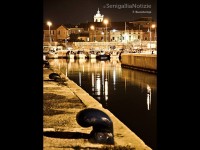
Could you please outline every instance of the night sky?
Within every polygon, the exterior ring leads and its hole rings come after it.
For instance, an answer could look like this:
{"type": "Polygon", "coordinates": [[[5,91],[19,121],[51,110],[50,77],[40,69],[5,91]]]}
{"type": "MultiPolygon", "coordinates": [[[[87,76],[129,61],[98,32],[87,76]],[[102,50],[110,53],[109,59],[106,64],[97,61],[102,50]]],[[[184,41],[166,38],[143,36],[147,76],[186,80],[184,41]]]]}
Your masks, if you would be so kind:
{"type": "Polygon", "coordinates": [[[157,0],[43,0],[43,21],[45,22],[48,20],[52,21],[53,24],[73,24],[75,25],[81,23],[93,22],[93,18],[99,8],[101,14],[105,16],[103,17],[108,19],[113,22],[124,21],[132,21],[141,17],[148,17],[152,16],[155,21],[158,19],[156,19],[157,13],[157,0]],[[133,7],[137,5],[137,8],[133,8],[133,7]]]}

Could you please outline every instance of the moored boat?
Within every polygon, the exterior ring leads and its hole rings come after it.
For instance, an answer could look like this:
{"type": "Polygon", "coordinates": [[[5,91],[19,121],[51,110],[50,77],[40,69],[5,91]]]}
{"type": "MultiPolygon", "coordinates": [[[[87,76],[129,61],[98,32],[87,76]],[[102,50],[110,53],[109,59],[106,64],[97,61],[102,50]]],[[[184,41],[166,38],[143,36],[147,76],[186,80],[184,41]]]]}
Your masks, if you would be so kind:
{"type": "Polygon", "coordinates": [[[57,52],[53,50],[49,50],[48,55],[47,53],[46,58],[51,59],[59,58],[58,57],[58,53],[57,52]]]}
{"type": "Polygon", "coordinates": [[[75,58],[75,54],[72,50],[68,50],[66,53],[66,58],[70,59],[74,59],[75,58]]]}
{"type": "Polygon", "coordinates": [[[97,53],[96,59],[101,60],[109,60],[110,58],[110,54],[105,52],[106,51],[100,50],[102,51],[98,52],[97,53]]]}
{"type": "Polygon", "coordinates": [[[75,58],[78,59],[85,59],[86,57],[86,55],[83,50],[78,50],[76,54],[75,53],[75,58]]]}

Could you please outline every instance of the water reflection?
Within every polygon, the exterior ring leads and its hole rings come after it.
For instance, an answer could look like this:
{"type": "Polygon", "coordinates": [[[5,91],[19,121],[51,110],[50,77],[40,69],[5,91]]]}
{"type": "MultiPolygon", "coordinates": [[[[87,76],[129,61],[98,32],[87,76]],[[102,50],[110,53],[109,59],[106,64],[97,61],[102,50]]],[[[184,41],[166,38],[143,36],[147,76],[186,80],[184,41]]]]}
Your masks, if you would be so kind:
{"type": "Polygon", "coordinates": [[[147,110],[150,110],[151,106],[151,88],[147,83],[147,110]]]}
{"type": "Polygon", "coordinates": [[[123,68],[122,70],[120,61],[117,59],[110,60],[105,61],[101,61],[94,59],[58,59],[51,59],[49,61],[54,68],[57,68],[67,76],[75,76],[71,78],[75,78],[75,77],[77,73],[78,78],[77,83],[79,86],[84,87],[89,83],[91,84],[86,88],[90,88],[91,94],[94,98],[103,103],[105,108],[106,108],[109,100],[111,96],[109,95],[115,95],[117,91],[124,91],[124,93],[127,93],[127,88],[130,84],[138,87],[141,89],[141,93],[147,91],[146,102],[147,106],[147,110],[151,110],[151,94],[152,90],[156,92],[156,86],[157,82],[156,77],[154,74],[149,74],[139,71],[134,71],[129,69],[123,68]],[[121,83],[125,84],[124,85],[119,87],[117,84],[121,83]]]}
{"type": "Polygon", "coordinates": [[[152,90],[156,92],[156,86],[157,82],[156,77],[154,74],[149,74],[139,71],[134,71],[129,69],[123,68],[122,70],[120,61],[116,59],[108,61],[101,61],[94,59],[59,59],[51,59],[49,61],[54,68],[57,68],[67,76],[72,75],[76,76],[76,72],[77,72],[78,80],[78,85],[82,87],[83,86],[85,87],[86,84],[90,83],[89,87],[92,95],[95,98],[100,102],[103,102],[105,106],[106,107],[109,100],[111,94],[116,94],[115,92],[124,90],[124,93],[127,93],[127,86],[129,86],[129,84],[134,85],[140,88],[142,93],[147,90],[146,102],[147,106],[147,110],[151,110],[151,94],[152,90]],[[120,83],[123,83],[124,85],[120,87],[116,85],[120,83]],[[108,91],[110,90],[111,92],[108,91]]]}
{"type": "Polygon", "coordinates": [[[157,79],[155,75],[153,74],[146,73],[141,71],[133,71],[129,69],[125,69],[125,67],[122,72],[122,79],[123,77],[125,81],[126,78],[126,81],[130,82],[138,86],[143,90],[146,90],[146,87],[147,83],[154,91],[157,87],[157,79]]]}

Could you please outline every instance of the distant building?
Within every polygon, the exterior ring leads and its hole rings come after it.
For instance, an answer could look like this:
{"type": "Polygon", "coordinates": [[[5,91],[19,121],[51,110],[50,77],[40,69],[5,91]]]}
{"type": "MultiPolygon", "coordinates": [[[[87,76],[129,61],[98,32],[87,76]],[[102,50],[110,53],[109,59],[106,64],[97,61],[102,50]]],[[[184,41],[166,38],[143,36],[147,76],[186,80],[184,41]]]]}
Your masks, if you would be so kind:
{"type": "Polygon", "coordinates": [[[153,21],[152,17],[142,17],[136,20],[129,22],[131,21],[121,22],[110,22],[109,20],[107,25],[103,24],[104,19],[104,15],[101,15],[99,9],[98,9],[97,13],[94,17],[94,22],[81,23],[76,25],[66,24],[68,25],[52,25],[49,33],[49,27],[46,25],[44,25],[44,42],[49,42],[51,36],[51,41],[53,42],[57,41],[58,42],[63,43],[68,41],[70,37],[70,34],[74,34],[78,35],[78,40],[88,42],[106,42],[104,41],[111,42],[131,42],[139,40],[146,41],[151,41],[149,40],[155,41],[157,37],[156,32],[156,22],[153,21]]]}
{"type": "Polygon", "coordinates": [[[49,41],[53,42],[57,41],[57,31],[56,30],[58,26],[53,25],[50,27],[50,31],[48,26],[44,24],[43,27],[43,41],[46,42],[51,42],[49,41]]]}
{"type": "Polygon", "coordinates": [[[68,39],[69,41],[70,35],[71,33],[80,35],[78,39],[82,39],[84,41],[89,41],[87,37],[86,36],[90,37],[89,36],[86,32],[85,34],[85,32],[84,28],[83,28],[69,24],[65,25],[61,24],[63,25],[52,25],[51,29],[50,27],[50,33],[49,31],[49,27],[46,25],[44,25],[43,36],[43,40],[45,43],[49,43],[50,41],[53,42],[66,43],[68,39]]]}
{"type": "Polygon", "coordinates": [[[102,22],[103,21],[104,15],[101,15],[99,9],[99,7],[96,15],[94,15],[94,22],[102,22]]]}
{"type": "Polygon", "coordinates": [[[63,42],[69,37],[69,32],[68,28],[64,25],[61,25],[56,29],[57,33],[57,40],[60,42],[64,41],[63,42]]]}

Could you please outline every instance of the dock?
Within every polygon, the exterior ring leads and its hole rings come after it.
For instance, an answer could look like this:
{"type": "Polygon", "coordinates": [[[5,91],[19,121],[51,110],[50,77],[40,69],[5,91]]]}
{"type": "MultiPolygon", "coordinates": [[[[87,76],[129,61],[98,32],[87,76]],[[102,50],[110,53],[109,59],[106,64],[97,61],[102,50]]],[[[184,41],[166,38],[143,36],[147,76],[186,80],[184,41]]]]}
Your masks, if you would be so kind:
{"type": "Polygon", "coordinates": [[[147,145],[133,132],[124,124],[117,118],[108,110],[103,108],[102,105],[91,96],[74,82],[67,77],[56,69],[49,67],[51,68],[43,68],[43,150],[58,150],[89,149],[95,150],[96,149],[106,150],[111,149],[142,150],[151,150],[151,148],[147,145]],[[100,110],[106,113],[110,117],[113,122],[114,136],[114,144],[111,145],[107,144],[92,143],[88,140],[88,136],[92,130],[92,127],[88,127],[86,128],[82,127],[77,123],[76,118],[77,113],[86,108],[95,108],[100,110]],[[58,73],[63,80],[61,81],[56,81],[48,78],[50,73],[58,73]]]}

